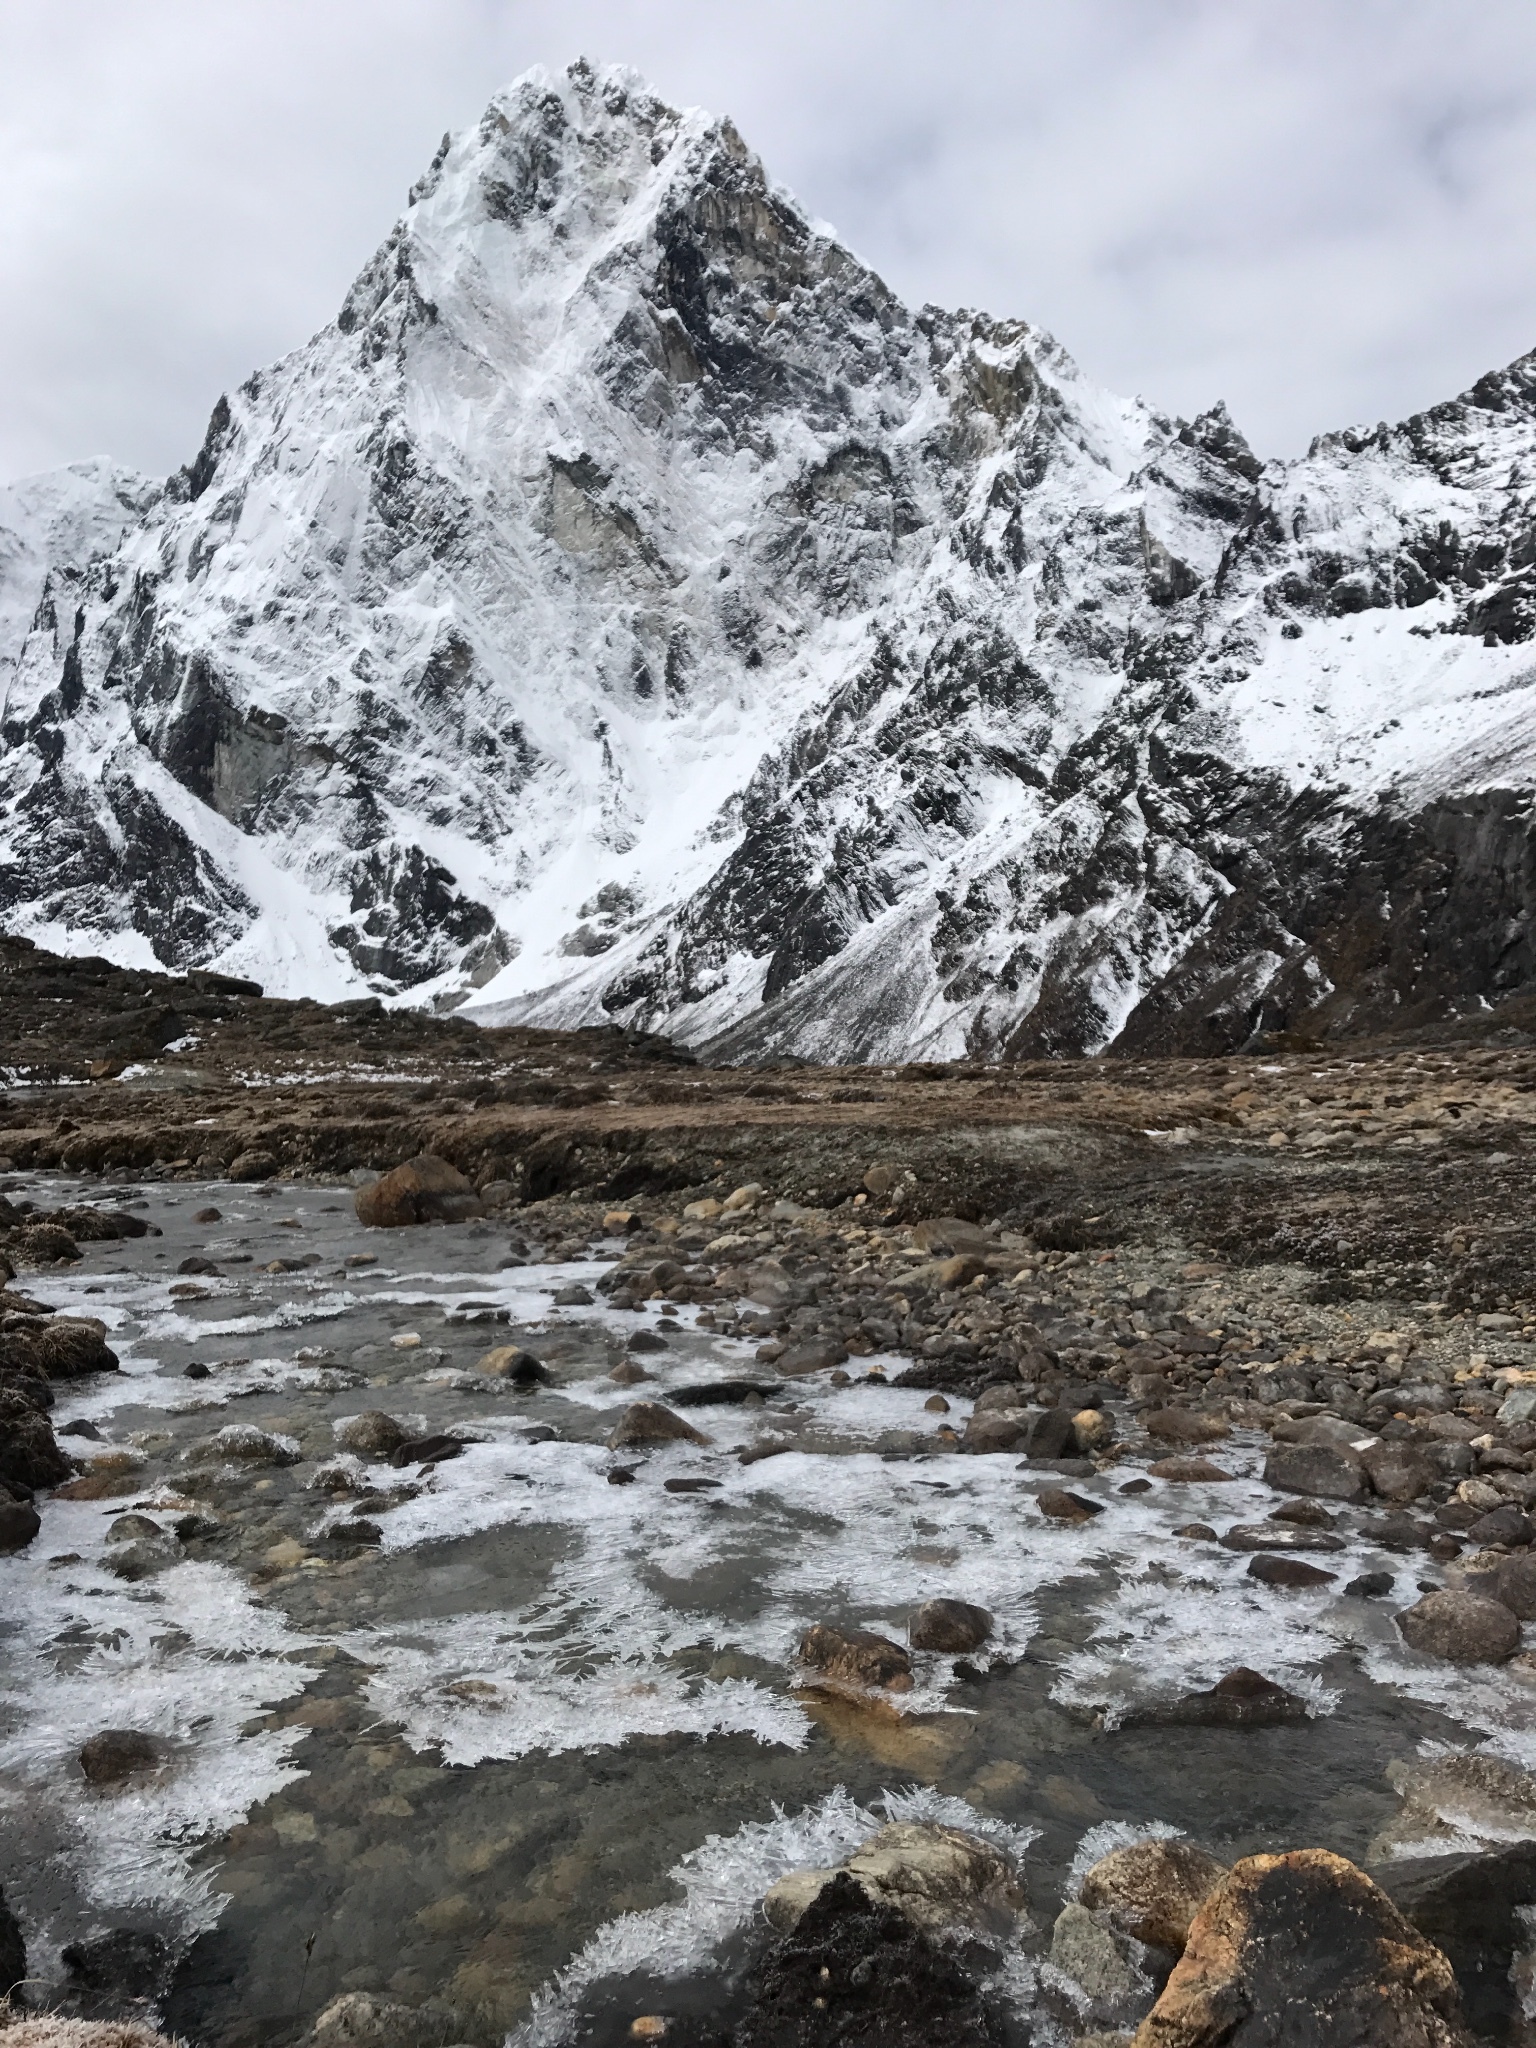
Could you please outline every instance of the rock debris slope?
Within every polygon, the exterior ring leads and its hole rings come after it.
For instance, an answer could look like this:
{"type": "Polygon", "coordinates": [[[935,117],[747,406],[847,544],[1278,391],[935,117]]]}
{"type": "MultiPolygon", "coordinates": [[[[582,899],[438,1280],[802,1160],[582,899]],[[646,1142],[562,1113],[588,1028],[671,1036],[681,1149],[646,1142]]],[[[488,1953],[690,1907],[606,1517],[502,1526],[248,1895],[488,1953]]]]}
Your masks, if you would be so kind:
{"type": "Polygon", "coordinates": [[[768,177],[728,121],[668,109],[632,73],[528,73],[437,154],[332,325],[216,404],[202,451],[160,488],[97,466],[15,486],[0,500],[0,913],[12,930],[142,966],[212,964],[288,993],[463,999],[495,1020],[659,1026],[729,1057],[855,1058],[1227,1049],[1272,1029],[1380,1031],[1527,990],[1536,691],[1536,355],[1399,427],[1322,437],[1303,461],[1261,465],[1220,405],[1190,424],[1094,390],[1053,340],[1023,322],[908,307],[768,177]]]}

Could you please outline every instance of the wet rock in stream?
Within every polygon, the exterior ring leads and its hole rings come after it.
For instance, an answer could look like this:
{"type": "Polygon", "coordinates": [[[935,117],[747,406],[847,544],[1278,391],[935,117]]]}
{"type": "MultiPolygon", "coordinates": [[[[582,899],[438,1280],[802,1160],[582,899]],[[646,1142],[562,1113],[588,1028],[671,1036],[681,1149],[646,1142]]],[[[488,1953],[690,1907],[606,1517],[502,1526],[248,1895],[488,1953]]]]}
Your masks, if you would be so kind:
{"type": "Polygon", "coordinates": [[[1011,2034],[1000,2006],[982,1990],[977,1976],[956,1953],[936,1943],[897,1907],[874,1903],[855,1877],[840,1871],[825,1884],[788,1935],[748,1977],[746,2016],[720,2039],[733,2048],[809,2048],[821,2043],[859,2044],[859,2048],[932,2048],[936,2042],[964,2043],[973,2048],[1002,2048],[1011,2034]]]}
{"type": "Polygon", "coordinates": [[[1415,1930],[1380,1889],[1348,1861],[1321,1849],[1245,1858],[1210,1892],[1193,1918],[1182,1957],[1135,2038],[1135,2048],[1225,2048],[1283,2042],[1328,2044],[1328,2048],[1472,2048],[1455,1976],[1444,1954],[1415,1930]]]}

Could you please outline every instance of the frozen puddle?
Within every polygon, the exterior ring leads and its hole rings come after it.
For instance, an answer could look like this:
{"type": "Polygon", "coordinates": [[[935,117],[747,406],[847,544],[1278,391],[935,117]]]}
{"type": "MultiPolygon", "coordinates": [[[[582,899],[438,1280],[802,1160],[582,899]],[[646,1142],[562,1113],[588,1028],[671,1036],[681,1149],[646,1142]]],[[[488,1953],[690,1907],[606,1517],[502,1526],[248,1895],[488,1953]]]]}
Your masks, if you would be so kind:
{"type": "MultiPolygon", "coordinates": [[[[599,1277],[597,1261],[506,1267],[506,1226],[365,1233],[343,1190],[158,1184],[132,1193],[161,1236],[86,1247],[79,1267],[22,1280],[51,1304],[102,1317],[124,1371],[58,1389],[60,1441],[116,1471],[105,1497],[51,1502],[32,1548],[8,1561],[0,1764],[16,1897],[40,1975],[58,1975],[61,1945],[121,1925],[160,1934],[182,1953],[167,2019],[203,2039],[295,2036],[331,1996],[360,1987],[453,2004],[485,2041],[518,2024],[529,2047],[558,2039],[581,1995],[645,1951],[657,1970],[703,1968],[784,1869],[836,1859],[891,1813],[923,1812],[1028,1838],[1032,1890],[1055,1911],[1085,1837],[1175,1827],[1228,1854],[1315,1841],[1357,1858],[1398,1809],[1384,1769],[1426,1744],[1479,1747],[1530,1765],[1530,1691],[1509,1673],[1458,1674],[1406,1654],[1391,1620],[1426,1565],[1355,1544],[1325,1558],[1333,1588],[1282,1592],[1247,1578],[1248,1557],[1173,1535],[1180,1524],[1259,1521],[1273,1508],[1257,1441],[1219,1447],[1233,1481],[1119,1494],[1126,1470],[1069,1482],[1107,1510],[1081,1526],[1044,1523],[1016,1458],[946,1452],[919,1391],[774,1379],[746,1344],[675,1326],[632,1388],[608,1377],[642,1315],[551,1304],[555,1288],[599,1277]],[[974,1661],[917,1656],[913,1691],[873,1715],[796,1687],[795,1645],[818,1619],[902,1633],[911,1607],[940,1594],[988,1607],[996,1633],[974,1661]],[[1261,1730],[1146,1725],[1145,1708],[1207,1687],[1241,1663],[1303,1697],[1308,1719],[1261,1730]],[[686,1409],[710,1443],[611,1453],[605,1440],[627,1405],[723,1378],[756,1380],[766,1401],[686,1409]],[[419,1434],[460,1433],[464,1452],[421,1471],[355,1459],[346,1496],[314,1482],[338,1457],[335,1423],[375,1407],[419,1434]],[[108,1790],[84,1782],[80,1744],[105,1727],[144,1730],[164,1743],[164,1768],[108,1790]],[[183,1454],[236,1420],[297,1446],[297,1463],[206,1466],[183,1454]],[[472,1370],[483,1350],[509,1342],[534,1350],[556,1383],[524,1394],[472,1370]],[[132,1512],[165,1531],[141,1575],[119,1576],[111,1524],[132,1512]],[[1398,1598],[1368,1603],[1341,1593],[1353,1576],[1392,1571],[1398,1598]],[[338,1543],[332,1532],[354,1507],[380,1530],[375,1547],[338,1543]],[[189,1255],[215,1260],[217,1275],[178,1276],[189,1255]],[[291,1959],[311,1947],[298,2005],[291,1959]]],[[[56,1182],[16,1190],[50,1206],[103,1193],[56,1182]]]]}

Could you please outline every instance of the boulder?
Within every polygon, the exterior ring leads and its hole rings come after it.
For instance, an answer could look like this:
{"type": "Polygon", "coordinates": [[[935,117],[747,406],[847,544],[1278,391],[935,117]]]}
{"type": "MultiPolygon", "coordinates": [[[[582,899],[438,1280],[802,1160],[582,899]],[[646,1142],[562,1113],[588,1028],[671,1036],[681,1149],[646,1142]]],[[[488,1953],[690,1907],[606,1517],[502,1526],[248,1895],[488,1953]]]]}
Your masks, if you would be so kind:
{"type": "Polygon", "coordinates": [[[907,1921],[932,1933],[1003,1931],[1011,1926],[1025,1899],[1011,1861],[993,1845],[970,1832],[937,1823],[902,1822],[888,1825],[845,1860],[838,1870],[793,1871],[770,1888],[763,1901],[765,1916],[781,1933],[790,1931],[826,1884],[840,1872],[851,1876],[872,1904],[896,1908],[907,1921]]]}
{"type": "Polygon", "coordinates": [[[1267,1585],[1289,1589],[1315,1589],[1334,1583],[1336,1574],[1309,1564],[1299,1558],[1266,1552],[1253,1555],[1246,1576],[1267,1585]]]}
{"type": "Polygon", "coordinates": [[[746,1298],[763,1307],[774,1308],[784,1306],[795,1298],[796,1283],[778,1259],[762,1258],[752,1262],[745,1270],[742,1292],[746,1298]]]}
{"type": "Polygon", "coordinates": [[[651,1445],[669,1442],[685,1442],[706,1446],[712,1440],[661,1403],[642,1401],[631,1404],[607,1439],[608,1446],[614,1449],[651,1445]]]}
{"type": "Polygon", "coordinates": [[[29,1335],[29,1346],[36,1361],[50,1381],[70,1380],[98,1372],[118,1371],[119,1357],[107,1346],[105,1326],[92,1318],[58,1316],[29,1335]]]}
{"type": "Polygon", "coordinates": [[[474,1370],[482,1374],[507,1380],[517,1386],[530,1388],[538,1385],[551,1383],[553,1376],[537,1357],[522,1347],[508,1345],[495,1347],[483,1354],[476,1362],[474,1370]]]}
{"type": "Polygon", "coordinates": [[[155,1995],[164,1982],[171,1955],[169,1944],[160,1936],[148,1931],[118,1928],[86,1941],[68,1944],[61,1950],[61,1959],[73,1980],[87,1991],[110,1994],[116,1999],[148,1999],[155,1995]]]}
{"type": "Polygon", "coordinates": [[[1502,1560],[1491,1574],[1492,1584],[1487,1587],[1487,1595],[1498,1600],[1522,1621],[1536,1620],[1536,1555],[1527,1554],[1502,1560]]]}
{"type": "Polygon", "coordinates": [[[166,1745],[157,1737],[139,1730],[107,1729],[89,1738],[77,1755],[86,1780],[95,1785],[110,1785],[158,1769],[167,1756],[166,1745]]]}
{"type": "Polygon", "coordinates": [[[1377,1882],[1413,1926],[1447,1956],[1461,1986],[1468,2024],[1481,2039],[1522,2045],[1530,2037],[1515,2030],[1520,2019],[1519,1996],[1533,1987],[1512,1982],[1511,1966],[1531,1942],[1529,1914],[1536,1906],[1536,1842],[1494,1843],[1477,1852],[1413,1857],[1387,1864],[1373,1873],[1377,1882]]]}
{"type": "Polygon", "coordinates": [[[1299,1723],[1309,1718],[1306,1701],[1249,1667],[1236,1667],[1210,1688],[1134,1709],[1124,1717],[1125,1725],[1259,1727],[1299,1723]]]}
{"type": "Polygon", "coordinates": [[[1220,1483],[1232,1480],[1234,1475],[1204,1457],[1192,1455],[1170,1457],[1156,1461],[1147,1468],[1151,1476],[1169,1483],[1220,1483]]]}
{"type": "Polygon", "coordinates": [[[279,1171],[279,1161],[273,1153],[261,1148],[254,1148],[240,1152],[234,1158],[228,1170],[228,1176],[233,1181],[243,1183],[254,1183],[272,1178],[279,1171]]]}
{"type": "Polygon", "coordinates": [[[1145,2013],[1153,1998],[1154,1984],[1125,1937],[1109,1924],[1108,1916],[1098,1916],[1075,1901],[1064,1907],[1054,1923],[1049,1958],[1051,1967],[1073,1982],[1072,2013],[1062,2013],[1077,2033],[1084,2023],[1097,2027],[1131,2024],[1145,2013]]]}
{"type": "Polygon", "coordinates": [[[29,1396],[13,1386],[0,1386],[0,1480],[31,1490],[59,1485],[69,1478],[74,1468],[59,1445],[46,1412],[38,1409],[29,1396]]]}
{"type": "MultiPolygon", "coordinates": [[[[895,1906],[873,1903],[859,1882],[846,1871],[834,1872],[802,1912],[792,1930],[746,1978],[747,2012],[730,2033],[731,2048],[786,2048],[786,2044],[843,2043],[852,2048],[938,2048],[938,2044],[965,2044],[965,2048],[998,2048],[1015,2037],[989,1992],[984,1992],[953,1947],[939,1944],[895,1906]]],[[[707,2038],[724,2040],[717,2029],[707,2038]]]]}
{"type": "Polygon", "coordinates": [[[1500,1602],[1464,1590],[1444,1590],[1431,1593],[1397,1616],[1398,1627],[1409,1647],[1423,1654],[1457,1664],[1503,1663],[1509,1659],[1520,1644],[1520,1624],[1514,1613],[1500,1602]]]}
{"type": "Polygon", "coordinates": [[[1042,1515],[1049,1519],[1069,1523],[1081,1523],[1093,1519],[1104,1512],[1104,1504],[1061,1488],[1043,1488],[1037,1496],[1037,1505],[1042,1515]]]}
{"type": "Polygon", "coordinates": [[[788,1347],[776,1361],[776,1369],[782,1377],[801,1377],[845,1364],[849,1356],[846,1346],[837,1338],[819,1337],[788,1347]]]}
{"type": "Polygon", "coordinates": [[[1322,1849],[1243,1858],[1208,1895],[1191,1922],[1184,1951],[1152,2011],[1135,2034],[1134,2048],[1258,2048],[1262,2044],[1315,2044],[1328,2048],[1473,2048],[1463,2020],[1457,1982],[1447,1958],[1417,1931],[1364,1873],[1344,1859],[1322,1849]]]}
{"type": "Polygon", "coordinates": [[[383,1410],[365,1410],[333,1422],[334,1439],[342,1449],[365,1457],[388,1458],[406,1439],[406,1433],[401,1424],[383,1410]]]}
{"type": "Polygon", "coordinates": [[[421,1154],[354,1193],[354,1208],[359,1221],[366,1226],[389,1228],[432,1223],[452,1223],[483,1216],[485,1208],[470,1182],[448,1162],[432,1154],[421,1154]]]}
{"type": "Polygon", "coordinates": [[[238,1464],[284,1466],[299,1463],[302,1453],[295,1438],[265,1431],[252,1424],[236,1423],[227,1425],[206,1438],[195,1442],[182,1453],[182,1462],[189,1464],[231,1463],[238,1464]]]}
{"type": "Polygon", "coordinates": [[[1209,1443],[1226,1437],[1229,1433],[1229,1425],[1222,1417],[1205,1411],[1173,1407],[1154,1411],[1143,1418],[1145,1428],[1150,1435],[1162,1441],[1187,1444],[1209,1443]]]}
{"type": "Polygon", "coordinates": [[[1378,1441],[1362,1454],[1363,1467],[1374,1493],[1382,1499],[1405,1504],[1417,1500],[1430,1489],[1434,1481],[1433,1470],[1420,1451],[1410,1443],[1394,1441],[1378,1441]]]}
{"type": "Polygon", "coordinates": [[[1113,1416],[1106,1410],[1090,1407],[1086,1407],[1075,1412],[1071,1418],[1076,1450],[1082,1455],[1087,1456],[1107,1450],[1114,1438],[1115,1426],[1113,1416]]]}
{"type": "Polygon", "coordinates": [[[1227,1866],[1193,1844],[1180,1840],[1146,1840],[1110,1852],[1091,1867],[1080,1886],[1080,1902],[1087,1910],[1106,1910],[1115,1924],[1140,1942],[1181,1954],[1191,1920],[1202,1902],[1227,1873],[1227,1866]]]}
{"type": "Polygon", "coordinates": [[[911,1235],[914,1246],[923,1252],[956,1254],[969,1253],[987,1254],[998,1249],[996,1242],[978,1225],[953,1216],[923,1219],[912,1226],[911,1235]]]}
{"type": "Polygon", "coordinates": [[[1077,1445],[1071,1410],[1053,1407],[1033,1414],[1029,1419],[1022,1447],[1029,1457],[1042,1460],[1053,1460],[1069,1454],[1077,1445]]]}
{"type": "Polygon", "coordinates": [[[308,2039],[317,2048],[442,2048],[443,2043],[462,2039],[465,2029],[451,2008],[435,2004],[416,2008],[380,1992],[354,1991],[334,1998],[315,2019],[308,2039]]]}
{"type": "Polygon", "coordinates": [[[966,1654],[980,1647],[989,1637],[993,1628],[993,1616],[984,1608],[951,1598],[934,1598],[922,1604],[909,1619],[909,1642],[912,1649],[955,1655],[966,1654]]]}
{"type": "Polygon", "coordinates": [[[1261,1523],[1232,1525],[1221,1537],[1222,1546],[1232,1551],[1287,1553],[1311,1551],[1336,1552],[1346,1548],[1344,1539],[1326,1529],[1304,1524],[1267,1520],[1261,1523]]]}
{"type": "Polygon", "coordinates": [[[973,1413],[966,1424],[960,1440],[962,1449],[979,1454],[995,1454],[1016,1451],[1027,1442],[1030,1427],[1028,1417],[1021,1410],[996,1408],[973,1413]]]}
{"type": "Polygon", "coordinates": [[[1402,1802],[1399,1812],[1372,1841],[1367,1860],[1377,1864],[1404,1853],[1427,1853],[1436,1843],[1448,1853],[1464,1849],[1469,1841],[1488,1843],[1527,1841],[1536,1855],[1536,1776],[1489,1752],[1451,1752],[1396,1760],[1387,1767],[1386,1776],[1402,1802]]]}
{"type": "Polygon", "coordinates": [[[13,1499],[0,1492],[0,1554],[13,1554],[27,1547],[41,1531],[41,1519],[36,1509],[30,1503],[13,1499]]]}
{"type": "Polygon", "coordinates": [[[1279,1490],[1311,1497],[1352,1502],[1364,1499],[1366,1490],[1364,1467],[1359,1454],[1344,1445],[1325,1443],[1304,1444],[1275,1442],[1266,1457],[1263,1476],[1266,1483],[1279,1490]]]}
{"type": "Polygon", "coordinates": [[[862,1630],[843,1630],[828,1624],[817,1624],[807,1631],[799,1644],[798,1657],[811,1683],[863,1697],[875,1689],[895,1693],[911,1690],[911,1657],[905,1648],[874,1632],[862,1630]]]}
{"type": "Polygon", "coordinates": [[[1533,1535],[1532,1523],[1513,1503],[1506,1503],[1482,1515],[1470,1524],[1466,1532],[1469,1539],[1480,1545],[1498,1545],[1508,1549],[1526,1548],[1531,1544],[1533,1535]]]}

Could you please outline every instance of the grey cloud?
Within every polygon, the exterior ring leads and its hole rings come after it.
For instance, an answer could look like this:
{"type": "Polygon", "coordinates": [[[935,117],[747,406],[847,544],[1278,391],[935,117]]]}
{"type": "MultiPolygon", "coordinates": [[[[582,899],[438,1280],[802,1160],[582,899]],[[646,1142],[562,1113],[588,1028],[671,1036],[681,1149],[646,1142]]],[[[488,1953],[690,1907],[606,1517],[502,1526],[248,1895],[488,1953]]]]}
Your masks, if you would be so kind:
{"type": "Polygon", "coordinates": [[[1451,393],[1536,341],[1536,275],[1527,257],[1536,166],[1536,17],[1527,0],[1248,0],[950,0],[765,0],[749,11],[696,0],[304,0],[142,0],[129,10],[96,0],[0,0],[0,184],[8,232],[0,239],[0,476],[100,453],[156,471],[187,459],[219,390],[300,341],[331,315],[445,129],[473,120],[494,90],[533,61],[563,66],[576,53],[637,65],[669,99],[730,113],[776,174],[911,300],[976,305],[1048,325],[1096,378],[1187,414],[1223,395],[1261,450],[1289,453],[1324,427],[1397,415],[1451,393]]]}

